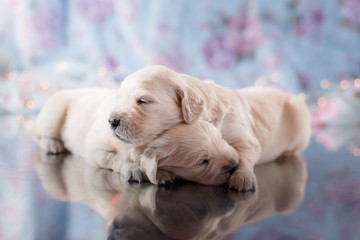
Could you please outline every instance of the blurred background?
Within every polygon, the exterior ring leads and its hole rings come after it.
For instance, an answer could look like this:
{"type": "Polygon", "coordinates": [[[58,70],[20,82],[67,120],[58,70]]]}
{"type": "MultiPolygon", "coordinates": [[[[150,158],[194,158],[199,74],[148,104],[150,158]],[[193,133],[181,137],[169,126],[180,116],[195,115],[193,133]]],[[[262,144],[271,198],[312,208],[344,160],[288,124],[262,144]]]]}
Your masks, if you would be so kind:
{"type": "MultiPolygon", "coordinates": [[[[25,205],[19,210],[17,204],[12,201],[12,196],[22,191],[27,195],[34,195],[34,187],[41,187],[20,179],[24,172],[31,175],[31,154],[35,146],[26,139],[17,137],[22,133],[22,123],[30,116],[38,112],[46,100],[58,89],[96,86],[117,88],[124,78],[142,67],[154,64],[161,64],[180,72],[204,79],[210,79],[225,87],[235,89],[250,86],[274,86],[296,95],[308,104],[312,112],[313,142],[322,145],[323,149],[313,151],[315,145],[311,145],[309,152],[305,154],[310,164],[315,152],[321,152],[327,158],[360,158],[360,0],[230,0],[224,1],[142,0],[0,0],[0,105],[1,151],[0,174],[9,169],[13,171],[1,195],[5,214],[10,220],[4,226],[22,224],[21,212],[33,212],[26,218],[37,218],[37,212],[25,205]],[[28,159],[21,163],[6,160],[15,158],[28,159]],[[21,151],[14,151],[14,146],[21,146],[21,151]]],[[[345,195],[353,197],[350,205],[359,201],[359,194],[353,193],[353,189],[359,189],[359,182],[341,180],[351,175],[342,170],[338,175],[324,174],[323,181],[329,183],[328,192],[332,192],[331,178],[339,189],[353,185],[345,195]]],[[[62,203],[46,202],[39,195],[33,205],[48,207],[49,211],[43,214],[45,218],[51,216],[51,204],[66,206],[62,203]]],[[[320,219],[325,218],[325,211],[312,211],[321,208],[323,199],[308,205],[311,213],[321,215],[320,219]]],[[[7,228],[7,236],[11,235],[16,229],[7,228]]],[[[320,169],[326,162],[313,163],[320,169]]],[[[83,225],[91,219],[77,219],[83,225]]],[[[339,170],[340,163],[330,165],[339,170]]],[[[35,231],[42,226],[33,226],[35,231]]],[[[322,193],[314,190],[314,195],[322,193]]]]}
{"type": "MultiPolygon", "coordinates": [[[[145,66],[153,64],[162,64],[180,72],[192,75],[202,79],[211,79],[223,86],[236,89],[248,86],[274,85],[298,96],[311,106],[314,126],[334,125],[359,126],[360,112],[359,96],[360,82],[360,0],[284,0],[272,1],[228,0],[225,5],[222,1],[198,1],[92,0],[0,0],[0,110],[3,115],[13,114],[21,124],[27,114],[37,112],[49,96],[58,89],[91,86],[117,87],[124,77],[145,66]]],[[[330,148],[335,148],[354,137],[354,131],[346,132],[342,139],[332,137],[333,132],[321,133],[317,130],[318,140],[330,148]]],[[[360,155],[360,149],[352,146],[355,155],[360,155]]]]}

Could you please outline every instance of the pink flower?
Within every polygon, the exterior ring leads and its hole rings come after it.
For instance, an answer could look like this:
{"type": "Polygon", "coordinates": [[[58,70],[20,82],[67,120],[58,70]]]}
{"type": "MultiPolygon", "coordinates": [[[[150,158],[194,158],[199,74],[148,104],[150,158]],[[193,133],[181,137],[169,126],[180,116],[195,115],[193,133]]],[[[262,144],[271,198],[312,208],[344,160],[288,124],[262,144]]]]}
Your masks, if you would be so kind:
{"type": "Polygon", "coordinates": [[[311,28],[315,28],[321,26],[324,20],[324,14],[323,10],[320,5],[314,2],[312,2],[307,5],[306,12],[305,16],[307,25],[311,28]]]}
{"type": "Polygon", "coordinates": [[[294,28],[293,30],[295,34],[297,37],[301,37],[305,35],[306,33],[306,29],[305,25],[302,21],[298,21],[300,22],[295,23],[294,28]]]}
{"type": "Polygon", "coordinates": [[[350,24],[356,25],[360,25],[360,0],[343,0],[343,11],[346,18],[350,24]]]}
{"type": "Polygon", "coordinates": [[[259,46],[263,38],[263,34],[262,27],[259,20],[253,17],[244,15],[233,15],[230,19],[227,25],[225,34],[224,39],[224,47],[233,52],[239,55],[246,55],[252,52],[255,48],[259,46]]]}
{"type": "Polygon", "coordinates": [[[236,54],[235,52],[228,49],[224,46],[224,38],[221,36],[216,36],[214,37],[209,39],[205,44],[203,48],[203,55],[205,59],[205,60],[210,67],[214,69],[227,69],[231,67],[236,61],[236,54]]]}

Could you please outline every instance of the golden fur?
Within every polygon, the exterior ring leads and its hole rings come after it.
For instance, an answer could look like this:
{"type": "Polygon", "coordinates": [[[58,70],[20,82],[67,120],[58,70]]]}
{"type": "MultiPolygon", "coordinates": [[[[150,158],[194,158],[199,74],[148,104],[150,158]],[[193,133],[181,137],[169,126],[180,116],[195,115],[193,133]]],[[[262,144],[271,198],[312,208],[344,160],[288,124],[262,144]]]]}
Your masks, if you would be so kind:
{"type": "MultiPolygon", "coordinates": [[[[121,172],[127,179],[140,181],[148,178],[154,183],[173,180],[176,176],[198,182],[217,185],[228,182],[229,187],[238,191],[247,191],[255,188],[256,180],[253,170],[255,165],[272,160],[281,155],[297,154],[307,146],[310,134],[310,116],[306,104],[293,96],[271,88],[249,88],[237,91],[224,88],[210,81],[203,81],[187,75],[177,73],[163,66],[150,66],[134,73],[125,79],[118,90],[96,89],[67,90],[56,93],[45,106],[36,120],[35,134],[41,147],[51,152],[61,152],[65,148],[77,155],[82,156],[91,164],[121,172]],[[223,171],[238,164],[237,169],[227,180],[223,171]],[[116,119],[118,123],[111,129],[108,123],[109,119],[116,119]],[[206,167],[199,169],[199,160],[207,160],[206,167]],[[216,148],[208,159],[202,159],[207,156],[200,149],[209,153],[216,148]],[[177,142],[183,143],[178,148],[177,142]],[[195,153],[189,156],[190,150],[195,153]],[[211,137],[217,140],[210,141],[211,137]]],[[[226,172],[233,173],[232,169],[226,172]]]]}
{"type": "Polygon", "coordinates": [[[167,131],[162,130],[162,135],[156,134],[148,139],[158,138],[142,145],[125,143],[117,139],[107,120],[113,110],[117,91],[108,90],[97,88],[89,88],[77,90],[66,90],[56,93],[44,107],[35,120],[35,135],[40,147],[52,154],[61,152],[65,149],[76,155],[84,158],[89,164],[120,172],[126,179],[138,181],[150,180],[153,184],[170,182],[178,178],[189,180],[210,185],[225,185],[231,173],[238,163],[238,156],[235,150],[227,142],[223,140],[220,132],[212,123],[200,121],[190,125],[181,122],[167,131]]]}
{"type": "MultiPolygon", "coordinates": [[[[306,104],[293,96],[272,88],[247,88],[237,91],[224,88],[210,81],[203,81],[187,75],[177,73],[163,66],[151,66],[140,70],[131,77],[125,79],[120,88],[120,92],[131,94],[133,98],[123,98],[119,100],[113,114],[120,116],[128,111],[133,112],[138,112],[140,108],[151,108],[160,105],[164,108],[160,112],[150,111],[140,119],[146,123],[142,125],[142,129],[146,128],[151,129],[154,125],[150,119],[156,119],[156,126],[163,126],[155,129],[160,132],[179,122],[184,121],[189,124],[199,121],[211,122],[219,129],[223,138],[237,151],[239,160],[239,167],[230,178],[228,183],[230,188],[241,191],[253,190],[257,184],[253,169],[256,164],[264,163],[272,160],[282,155],[296,154],[303,150],[308,144],[310,135],[310,115],[306,104]],[[133,103],[143,96],[151,100],[137,105],[133,103]],[[178,108],[170,107],[169,103],[178,103],[178,108]],[[172,117],[169,125],[169,116],[176,116],[178,119],[172,117]],[[157,96],[161,96],[161,101],[157,101],[157,96]],[[152,102],[152,97],[156,98],[152,102]]],[[[132,134],[119,128],[115,133],[121,136],[126,136],[126,142],[138,142],[136,131],[132,134]]],[[[138,115],[129,115],[124,120],[125,124],[139,121],[138,115]]],[[[148,139],[149,132],[142,130],[144,139],[148,139]]]]}

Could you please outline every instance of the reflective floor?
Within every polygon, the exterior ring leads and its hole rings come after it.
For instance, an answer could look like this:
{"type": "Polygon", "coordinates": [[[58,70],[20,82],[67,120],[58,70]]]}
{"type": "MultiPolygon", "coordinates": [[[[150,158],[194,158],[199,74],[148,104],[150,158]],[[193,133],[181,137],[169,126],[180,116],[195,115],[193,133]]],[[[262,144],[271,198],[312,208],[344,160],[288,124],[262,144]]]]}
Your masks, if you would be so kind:
{"type": "MultiPolygon", "coordinates": [[[[352,142],[346,142],[335,150],[327,150],[317,137],[300,157],[287,157],[255,168],[259,186],[257,192],[241,193],[228,192],[225,187],[212,187],[183,182],[161,188],[150,184],[129,184],[123,181],[118,174],[107,170],[88,168],[81,159],[70,155],[56,156],[48,156],[36,148],[35,144],[24,131],[16,116],[1,116],[0,125],[0,207],[2,214],[0,228],[0,239],[46,240],[69,239],[224,239],[348,239],[360,239],[360,158],[355,150],[349,148],[352,142]]],[[[351,128],[352,133],[360,130],[351,128]]],[[[343,131],[338,131],[340,138],[343,131]]]]}

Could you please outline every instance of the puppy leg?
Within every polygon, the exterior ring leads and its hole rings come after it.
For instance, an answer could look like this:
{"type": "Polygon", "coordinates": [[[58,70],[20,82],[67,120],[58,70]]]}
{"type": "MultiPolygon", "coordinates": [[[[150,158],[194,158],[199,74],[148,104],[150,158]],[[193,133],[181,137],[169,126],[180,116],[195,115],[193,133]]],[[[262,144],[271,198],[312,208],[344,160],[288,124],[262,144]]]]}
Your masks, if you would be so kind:
{"type": "Polygon", "coordinates": [[[179,177],[171,172],[164,170],[160,170],[162,169],[158,170],[157,169],[156,178],[158,183],[161,184],[173,183],[174,182],[178,179],[179,179],[179,177]]]}
{"type": "Polygon", "coordinates": [[[38,144],[41,149],[45,150],[48,155],[55,155],[63,153],[65,149],[63,144],[61,140],[44,137],[40,137],[38,141],[38,144]]]}
{"type": "Polygon", "coordinates": [[[253,144],[250,146],[234,147],[238,150],[239,158],[239,166],[237,170],[232,174],[228,180],[228,186],[230,190],[239,191],[237,192],[244,191],[242,192],[251,191],[255,191],[257,184],[256,177],[254,171],[254,167],[255,163],[259,157],[260,151],[260,144],[253,144]]]}
{"type": "Polygon", "coordinates": [[[142,170],[138,164],[127,161],[128,162],[124,164],[121,170],[121,175],[123,175],[127,181],[132,182],[142,182],[149,181],[146,175],[142,170]]]}
{"type": "Polygon", "coordinates": [[[70,94],[66,91],[60,91],[53,96],[44,106],[42,110],[36,119],[35,126],[36,137],[40,147],[48,153],[51,154],[57,154],[63,152],[65,149],[63,144],[61,140],[61,134],[63,125],[65,121],[66,115],[67,110],[70,99],[70,94]]]}
{"type": "Polygon", "coordinates": [[[109,169],[120,173],[127,181],[138,182],[148,181],[148,179],[140,166],[136,161],[132,161],[130,153],[130,146],[123,147],[118,144],[116,144],[119,140],[114,137],[110,131],[106,132],[104,131],[108,128],[101,128],[98,130],[95,128],[90,131],[86,143],[86,161],[91,164],[101,168],[109,169]]]}
{"type": "Polygon", "coordinates": [[[125,153],[112,151],[97,150],[92,152],[86,156],[88,162],[97,167],[108,169],[120,173],[127,181],[132,182],[143,182],[148,180],[146,176],[139,165],[126,159],[125,153]]]}
{"type": "Polygon", "coordinates": [[[233,190],[238,192],[243,191],[241,192],[254,191],[256,188],[256,177],[253,170],[245,169],[238,169],[231,175],[228,181],[228,186],[230,190],[233,190]]]}

